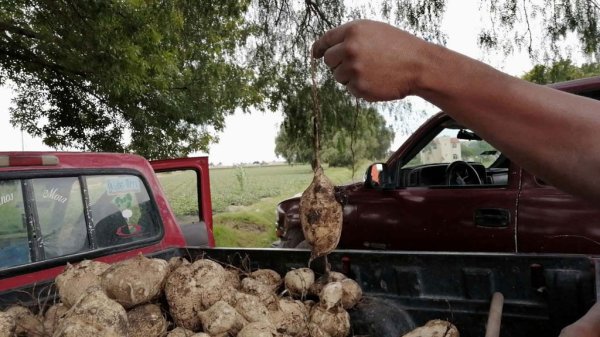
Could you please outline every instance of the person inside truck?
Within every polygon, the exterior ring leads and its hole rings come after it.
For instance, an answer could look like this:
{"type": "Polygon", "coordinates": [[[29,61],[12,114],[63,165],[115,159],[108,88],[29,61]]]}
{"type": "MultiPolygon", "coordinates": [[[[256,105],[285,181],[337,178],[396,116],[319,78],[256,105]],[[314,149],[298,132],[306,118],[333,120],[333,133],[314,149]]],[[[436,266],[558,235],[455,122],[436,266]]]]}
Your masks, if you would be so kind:
{"type": "MultiPolygon", "coordinates": [[[[524,81],[501,72],[481,62],[418,38],[404,31],[384,23],[365,20],[356,20],[329,30],[313,44],[312,53],[315,58],[323,58],[336,80],[347,87],[352,95],[370,101],[387,101],[417,95],[436,105],[459,122],[471,129],[524,168],[562,190],[594,202],[600,201],[600,179],[584,179],[584,177],[595,177],[600,170],[600,155],[589,155],[600,153],[600,102],[524,81]]],[[[561,337],[585,337],[600,336],[600,303],[596,303],[581,319],[564,328],[561,337]]]]}

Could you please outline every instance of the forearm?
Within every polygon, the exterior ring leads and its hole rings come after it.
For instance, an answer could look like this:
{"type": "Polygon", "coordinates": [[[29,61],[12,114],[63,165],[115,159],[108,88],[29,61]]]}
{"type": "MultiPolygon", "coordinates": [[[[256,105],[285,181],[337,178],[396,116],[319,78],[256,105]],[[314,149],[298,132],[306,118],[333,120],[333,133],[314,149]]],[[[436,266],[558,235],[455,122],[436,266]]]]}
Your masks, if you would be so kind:
{"type": "Polygon", "coordinates": [[[593,179],[600,171],[600,143],[596,134],[600,131],[600,102],[576,96],[527,82],[502,73],[482,63],[438,46],[430,45],[426,52],[419,82],[414,93],[433,103],[454,118],[479,134],[511,159],[548,182],[566,191],[595,200],[600,200],[600,179],[593,179]]]}

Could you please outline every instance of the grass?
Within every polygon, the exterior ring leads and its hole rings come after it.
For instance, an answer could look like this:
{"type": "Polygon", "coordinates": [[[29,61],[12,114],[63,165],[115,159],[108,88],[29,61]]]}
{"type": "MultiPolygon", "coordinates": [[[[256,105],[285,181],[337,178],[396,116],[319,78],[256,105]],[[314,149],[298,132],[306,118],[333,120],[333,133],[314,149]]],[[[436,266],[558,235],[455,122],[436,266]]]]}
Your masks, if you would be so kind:
{"type": "MultiPolygon", "coordinates": [[[[275,213],[276,205],[281,201],[302,192],[310,183],[313,174],[309,165],[262,166],[223,168],[212,168],[210,174],[215,238],[217,246],[238,247],[267,247],[276,240],[274,228],[276,218],[275,213]]],[[[344,168],[325,168],[326,175],[336,184],[343,184],[352,182],[352,173],[350,169],[344,168]]],[[[354,181],[362,178],[362,173],[367,165],[362,165],[355,177],[354,181]]]]}

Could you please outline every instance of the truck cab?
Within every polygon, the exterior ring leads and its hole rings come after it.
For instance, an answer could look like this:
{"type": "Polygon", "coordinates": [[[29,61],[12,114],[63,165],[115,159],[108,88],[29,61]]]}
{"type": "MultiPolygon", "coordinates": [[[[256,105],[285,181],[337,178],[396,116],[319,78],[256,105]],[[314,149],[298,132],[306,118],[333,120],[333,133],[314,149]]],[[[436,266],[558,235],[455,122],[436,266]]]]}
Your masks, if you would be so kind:
{"type": "MultiPolygon", "coordinates": [[[[371,165],[365,175],[365,182],[337,187],[337,195],[344,208],[343,229],[339,247],[349,249],[378,249],[393,250],[556,253],[600,254],[600,211],[597,207],[557,189],[523,169],[479,136],[441,111],[427,121],[385,162],[371,165]]],[[[300,227],[298,198],[291,198],[278,205],[278,228],[282,236],[282,247],[302,245],[303,238],[300,227]]],[[[600,98],[600,77],[556,84],[555,88],[596,99],[600,98]]]]}
{"type": "Polygon", "coordinates": [[[167,249],[187,246],[214,247],[207,158],[193,158],[157,161],[152,165],[144,158],[129,154],[56,152],[1,152],[0,157],[0,278],[0,290],[53,278],[62,270],[67,262],[75,262],[85,259],[97,259],[108,262],[124,259],[140,253],[146,254],[167,249]],[[178,181],[194,187],[196,195],[186,214],[175,214],[170,204],[169,197],[161,185],[176,176],[178,181]]]}

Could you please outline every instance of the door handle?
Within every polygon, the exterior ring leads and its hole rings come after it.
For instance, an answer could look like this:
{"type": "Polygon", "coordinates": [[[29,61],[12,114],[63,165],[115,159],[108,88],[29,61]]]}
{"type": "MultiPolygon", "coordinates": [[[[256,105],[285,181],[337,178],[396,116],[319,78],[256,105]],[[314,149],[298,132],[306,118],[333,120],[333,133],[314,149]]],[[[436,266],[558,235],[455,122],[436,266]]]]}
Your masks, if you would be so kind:
{"type": "Polygon", "coordinates": [[[480,227],[499,228],[507,228],[510,223],[510,212],[508,209],[494,208],[484,208],[480,209],[476,209],[474,213],[474,221],[475,225],[480,227]]]}

